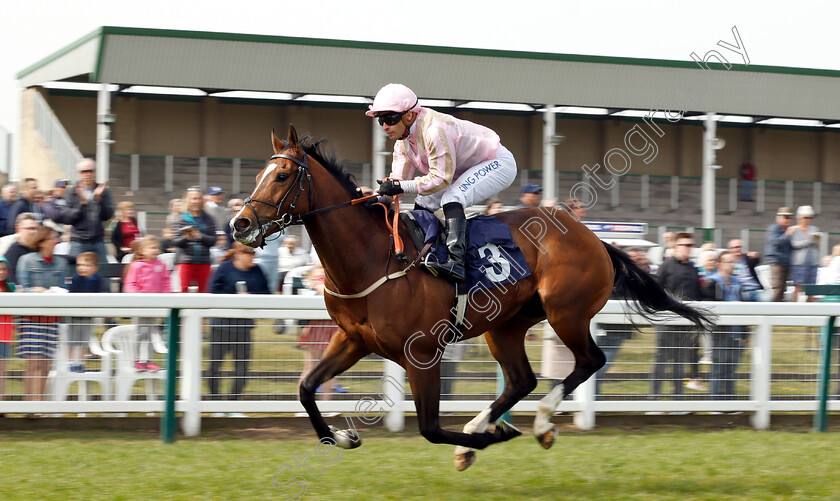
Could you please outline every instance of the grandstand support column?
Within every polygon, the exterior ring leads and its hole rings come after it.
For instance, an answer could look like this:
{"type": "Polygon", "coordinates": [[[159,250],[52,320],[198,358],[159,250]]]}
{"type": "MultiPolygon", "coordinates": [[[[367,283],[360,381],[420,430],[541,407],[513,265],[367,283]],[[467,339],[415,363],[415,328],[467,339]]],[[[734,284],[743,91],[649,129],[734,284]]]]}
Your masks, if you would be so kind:
{"type": "Polygon", "coordinates": [[[556,114],[554,110],[554,105],[547,104],[543,110],[543,151],[542,174],[543,199],[556,199],[555,152],[554,148],[559,144],[558,138],[555,134],[556,128],[556,114]]]}
{"type": "Polygon", "coordinates": [[[110,87],[108,83],[102,83],[99,88],[97,102],[97,133],[96,156],[96,179],[97,183],[103,183],[109,180],[110,176],[109,169],[109,165],[110,145],[115,142],[110,138],[111,130],[111,124],[113,124],[116,118],[111,112],[111,98],[110,87]]]}
{"type": "Polygon", "coordinates": [[[371,187],[375,190],[377,189],[376,180],[383,179],[386,175],[385,168],[386,162],[385,157],[392,153],[386,150],[386,136],[382,129],[378,124],[377,120],[372,120],[373,134],[373,147],[372,170],[372,178],[371,187]]]}
{"type": "Polygon", "coordinates": [[[706,112],[704,123],[704,131],[702,155],[702,163],[703,167],[702,176],[702,225],[707,233],[705,240],[711,240],[710,230],[715,227],[715,169],[719,167],[715,165],[716,156],[715,152],[716,148],[716,117],[714,112],[706,112]]]}

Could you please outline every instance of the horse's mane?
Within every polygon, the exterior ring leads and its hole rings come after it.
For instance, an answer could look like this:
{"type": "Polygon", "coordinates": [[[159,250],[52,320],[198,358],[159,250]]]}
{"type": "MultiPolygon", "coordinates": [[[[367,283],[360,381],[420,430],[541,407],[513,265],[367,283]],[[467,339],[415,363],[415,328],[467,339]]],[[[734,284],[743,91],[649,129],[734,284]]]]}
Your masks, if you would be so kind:
{"type": "Polygon", "coordinates": [[[358,196],[358,187],[354,175],[346,170],[344,166],[346,161],[338,161],[333,151],[327,151],[324,145],[327,139],[321,139],[313,142],[308,136],[300,140],[300,144],[306,154],[310,156],[324,167],[342,186],[350,195],[354,197],[358,196]]]}

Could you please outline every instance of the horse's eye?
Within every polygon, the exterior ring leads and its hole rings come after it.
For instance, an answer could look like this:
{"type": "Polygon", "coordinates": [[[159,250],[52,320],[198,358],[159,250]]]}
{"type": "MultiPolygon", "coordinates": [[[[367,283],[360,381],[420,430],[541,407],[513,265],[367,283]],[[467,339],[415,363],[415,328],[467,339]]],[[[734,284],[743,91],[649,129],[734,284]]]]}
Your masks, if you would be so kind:
{"type": "Polygon", "coordinates": [[[278,182],[282,182],[286,181],[289,177],[289,175],[285,173],[279,173],[276,177],[276,181],[278,182]]]}

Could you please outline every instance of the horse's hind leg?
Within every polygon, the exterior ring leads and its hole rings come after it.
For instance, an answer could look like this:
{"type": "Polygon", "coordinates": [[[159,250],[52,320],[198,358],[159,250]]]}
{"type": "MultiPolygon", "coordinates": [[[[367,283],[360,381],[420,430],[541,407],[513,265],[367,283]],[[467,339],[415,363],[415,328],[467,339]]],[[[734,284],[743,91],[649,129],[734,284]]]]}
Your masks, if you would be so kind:
{"type": "MultiPolygon", "coordinates": [[[[524,338],[528,328],[532,325],[534,321],[522,320],[514,320],[487,332],[485,338],[492,354],[499,363],[505,376],[505,388],[501,395],[486,409],[464,427],[464,433],[482,433],[519,401],[536,388],[537,381],[525,353],[524,338]]],[[[458,445],[455,450],[455,469],[464,470],[475,461],[475,450],[458,445]]],[[[520,435],[519,431],[509,423],[499,425],[506,428],[510,438],[520,435]]]]}
{"type": "Polygon", "coordinates": [[[571,350],[575,357],[575,366],[573,370],[561,384],[556,386],[540,400],[534,422],[533,433],[542,447],[548,449],[553,444],[554,436],[554,426],[550,421],[559,403],[605,364],[604,354],[591,337],[589,326],[590,318],[576,317],[564,312],[558,315],[549,314],[549,323],[566,346],[571,350]]]}
{"type": "MultiPolygon", "coordinates": [[[[508,440],[520,434],[509,427],[497,426],[494,432],[461,433],[441,428],[439,422],[440,378],[440,368],[439,363],[424,369],[408,363],[405,367],[415,404],[420,432],[429,442],[437,444],[441,443],[462,446],[472,449],[482,449],[492,444],[508,440]]],[[[432,358],[432,354],[428,354],[420,359],[428,360],[432,358]]],[[[488,410],[484,410],[485,415],[489,414],[488,410]]]]}
{"type": "Polygon", "coordinates": [[[334,436],[330,428],[324,420],[316,404],[315,395],[316,390],[323,382],[327,381],[351,367],[359,360],[371,352],[363,344],[350,338],[345,331],[339,330],[331,339],[320,361],[310,373],[303,378],[299,387],[300,401],[309,415],[310,420],[320,439],[329,438],[335,440],[338,445],[344,448],[352,448],[360,446],[360,440],[343,433],[334,436]]]}

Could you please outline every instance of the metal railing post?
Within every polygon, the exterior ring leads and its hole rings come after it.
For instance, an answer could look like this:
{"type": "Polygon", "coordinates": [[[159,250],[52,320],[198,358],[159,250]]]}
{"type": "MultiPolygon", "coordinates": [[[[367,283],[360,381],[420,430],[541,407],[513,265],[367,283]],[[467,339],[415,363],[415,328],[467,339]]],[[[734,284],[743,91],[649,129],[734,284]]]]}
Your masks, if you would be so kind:
{"type": "Polygon", "coordinates": [[[174,443],[176,440],[176,419],[175,412],[177,367],[180,327],[179,309],[173,307],[170,311],[167,325],[169,334],[168,343],[166,391],[165,394],[165,409],[161,418],[161,438],[164,443],[174,443]]]}
{"type": "Polygon", "coordinates": [[[820,345],[821,349],[820,354],[820,370],[818,386],[818,410],[814,417],[814,431],[823,432],[827,431],[827,404],[831,371],[832,340],[836,316],[830,316],[824,331],[822,332],[820,345]]]}

